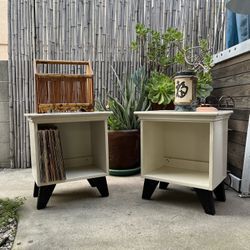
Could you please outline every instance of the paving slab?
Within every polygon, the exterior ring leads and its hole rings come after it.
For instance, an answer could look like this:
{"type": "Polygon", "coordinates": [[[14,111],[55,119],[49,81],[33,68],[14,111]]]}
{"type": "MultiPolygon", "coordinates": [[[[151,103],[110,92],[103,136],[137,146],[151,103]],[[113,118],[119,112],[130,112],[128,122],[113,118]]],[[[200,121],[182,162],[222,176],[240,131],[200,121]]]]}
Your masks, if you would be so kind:
{"type": "Polygon", "coordinates": [[[86,249],[101,250],[112,249],[117,250],[134,249],[138,250],[151,249],[163,250],[170,249],[221,249],[229,250],[234,249],[249,249],[250,241],[250,199],[239,198],[237,193],[230,189],[226,190],[227,202],[215,202],[216,212],[215,216],[205,214],[193,189],[169,184],[168,190],[156,189],[151,200],[141,200],[143,180],[139,175],[130,177],[116,177],[108,176],[107,179],[110,193],[109,197],[102,198],[96,188],[91,188],[86,180],[66,183],[57,185],[46,209],[36,210],[36,199],[32,197],[33,187],[33,181],[30,169],[18,170],[5,169],[0,171],[0,197],[8,197],[12,198],[18,196],[26,197],[26,201],[19,212],[20,216],[17,233],[13,249],[21,250],[52,249],[86,249]]]}

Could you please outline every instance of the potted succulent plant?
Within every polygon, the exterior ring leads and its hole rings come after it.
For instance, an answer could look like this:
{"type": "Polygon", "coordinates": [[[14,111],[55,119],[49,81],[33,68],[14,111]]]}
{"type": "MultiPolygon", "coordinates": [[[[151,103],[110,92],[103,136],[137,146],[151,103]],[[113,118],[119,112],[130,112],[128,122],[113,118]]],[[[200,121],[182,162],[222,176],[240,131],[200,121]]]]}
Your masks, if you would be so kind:
{"type": "Polygon", "coordinates": [[[177,63],[180,57],[178,48],[181,47],[182,37],[182,33],[174,28],[170,28],[162,33],[158,31],[151,29],[147,28],[142,24],[136,24],[136,40],[132,42],[132,48],[140,53],[141,61],[142,65],[146,65],[148,71],[149,79],[146,87],[148,98],[151,103],[152,109],[174,109],[173,101],[174,97],[174,84],[173,79],[169,76],[169,72],[170,66],[177,63]]]}
{"type": "Polygon", "coordinates": [[[144,68],[138,68],[123,84],[115,72],[118,86],[118,94],[119,98],[108,95],[108,106],[104,108],[114,112],[108,119],[109,133],[108,131],[109,151],[109,159],[110,175],[129,175],[137,173],[140,171],[140,140],[139,123],[138,118],[134,115],[134,111],[140,111],[149,110],[150,104],[147,98],[145,86],[147,81],[146,73],[144,68]]]}
{"type": "Polygon", "coordinates": [[[148,80],[146,88],[147,92],[147,96],[154,110],[165,109],[174,109],[173,101],[174,97],[174,84],[173,79],[172,79],[166,75],[165,74],[154,71],[151,75],[150,79],[148,80]]]}
{"type": "Polygon", "coordinates": [[[198,97],[199,103],[204,103],[206,98],[210,95],[212,88],[211,84],[212,82],[211,71],[212,65],[212,55],[208,47],[208,43],[204,39],[200,41],[199,46],[189,47],[183,47],[182,39],[183,37],[182,33],[173,28],[169,28],[166,32],[162,33],[146,27],[142,24],[136,24],[136,40],[132,42],[131,47],[138,52],[139,52],[141,60],[141,64],[146,66],[148,72],[149,78],[147,85],[148,97],[152,105],[151,105],[153,109],[174,109],[173,101],[175,96],[174,94],[175,90],[173,78],[175,74],[172,67],[173,65],[177,65],[179,69],[186,72],[192,70],[197,77],[196,91],[196,97],[198,97]]]}

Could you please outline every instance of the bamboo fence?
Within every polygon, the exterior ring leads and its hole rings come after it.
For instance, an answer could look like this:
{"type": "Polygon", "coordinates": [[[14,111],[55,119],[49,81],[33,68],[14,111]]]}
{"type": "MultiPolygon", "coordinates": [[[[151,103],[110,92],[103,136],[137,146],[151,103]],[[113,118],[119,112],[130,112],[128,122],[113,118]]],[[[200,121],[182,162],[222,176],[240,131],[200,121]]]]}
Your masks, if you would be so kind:
{"type": "Polygon", "coordinates": [[[214,53],[224,49],[225,39],[225,4],[223,0],[91,0],[8,0],[9,10],[9,79],[10,121],[10,143],[11,167],[20,168],[30,167],[29,136],[28,126],[23,114],[34,111],[34,86],[33,59],[56,60],[90,60],[93,65],[95,89],[95,97],[105,103],[106,92],[116,94],[115,76],[111,66],[115,69],[118,75],[122,78],[137,67],[140,62],[139,55],[130,49],[131,40],[135,40],[135,27],[137,23],[143,23],[147,26],[163,32],[169,27],[175,27],[184,33],[184,43],[191,45],[197,45],[199,39],[204,38],[208,39],[209,46],[213,48],[214,53]]]}

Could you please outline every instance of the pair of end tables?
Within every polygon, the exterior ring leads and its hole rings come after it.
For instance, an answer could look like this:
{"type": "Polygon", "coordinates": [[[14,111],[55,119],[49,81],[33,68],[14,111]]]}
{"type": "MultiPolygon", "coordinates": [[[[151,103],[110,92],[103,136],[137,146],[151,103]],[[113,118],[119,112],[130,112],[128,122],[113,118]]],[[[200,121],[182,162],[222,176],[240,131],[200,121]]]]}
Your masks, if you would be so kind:
{"type": "MultiPolygon", "coordinates": [[[[171,183],[194,188],[206,214],[215,215],[215,210],[213,193],[220,202],[226,200],[223,182],[227,173],[227,153],[228,119],[233,111],[197,112],[155,111],[139,111],[134,113],[139,117],[141,124],[141,174],[144,179],[144,185],[142,195],[142,199],[150,199],[158,184],[160,189],[166,189],[169,183],[171,183]]],[[[109,168],[108,157],[107,120],[111,112],[76,112],[68,113],[25,114],[29,121],[31,152],[32,173],[35,183],[33,196],[37,198],[37,209],[45,208],[52,194],[56,184],[76,180],[87,179],[91,187],[96,187],[103,198],[109,195],[106,179],[109,168]],[[47,127],[59,130],[64,169],[63,178],[55,180],[44,177],[44,162],[41,163],[41,143],[39,131],[47,127]]],[[[46,142],[51,139],[47,137],[46,142]]]]}

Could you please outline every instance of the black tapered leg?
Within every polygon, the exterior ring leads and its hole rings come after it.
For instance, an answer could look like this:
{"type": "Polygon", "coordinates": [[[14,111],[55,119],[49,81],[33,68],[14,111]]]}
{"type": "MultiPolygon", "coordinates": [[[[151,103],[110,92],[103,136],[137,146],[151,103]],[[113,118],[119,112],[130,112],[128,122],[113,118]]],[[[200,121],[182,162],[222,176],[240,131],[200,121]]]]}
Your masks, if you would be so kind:
{"type": "Polygon", "coordinates": [[[95,181],[92,179],[87,179],[91,187],[97,187],[95,185],[95,181]]]}
{"type": "Polygon", "coordinates": [[[214,215],[215,213],[215,209],[213,196],[213,192],[208,190],[206,190],[195,188],[195,190],[203,208],[206,214],[214,215]]]}
{"type": "Polygon", "coordinates": [[[38,197],[39,188],[35,182],[34,183],[34,188],[33,193],[33,197],[38,197]]]}
{"type": "Polygon", "coordinates": [[[100,193],[102,197],[106,197],[110,195],[109,194],[106,178],[107,177],[97,177],[99,178],[94,178],[88,179],[88,181],[92,188],[93,187],[97,187],[97,188],[100,193]]]}
{"type": "Polygon", "coordinates": [[[52,185],[50,185],[38,187],[38,196],[37,205],[37,209],[41,209],[45,208],[51,196],[56,185],[54,184],[52,185]]]}
{"type": "Polygon", "coordinates": [[[169,184],[170,183],[164,182],[160,182],[159,187],[159,189],[163,189],[166,190],[169,184]]]}
{"type": "Polygon", "coordinates": [[[226,201],[225,190],[224,186],[224,182],[222,182],[214,189],[214,193],[215,195],[217,200],[220,201],[224,201],[222,202],[226,201]]]}
{"type": "Polygon", "coordinates": [[[148,179],[145,179],[144,182],[144,184],[142,196],[143,199],[148,199],[148,201],[151,197],[157,186],[159,182],[159,181],[152,180],[148,179]]]}

